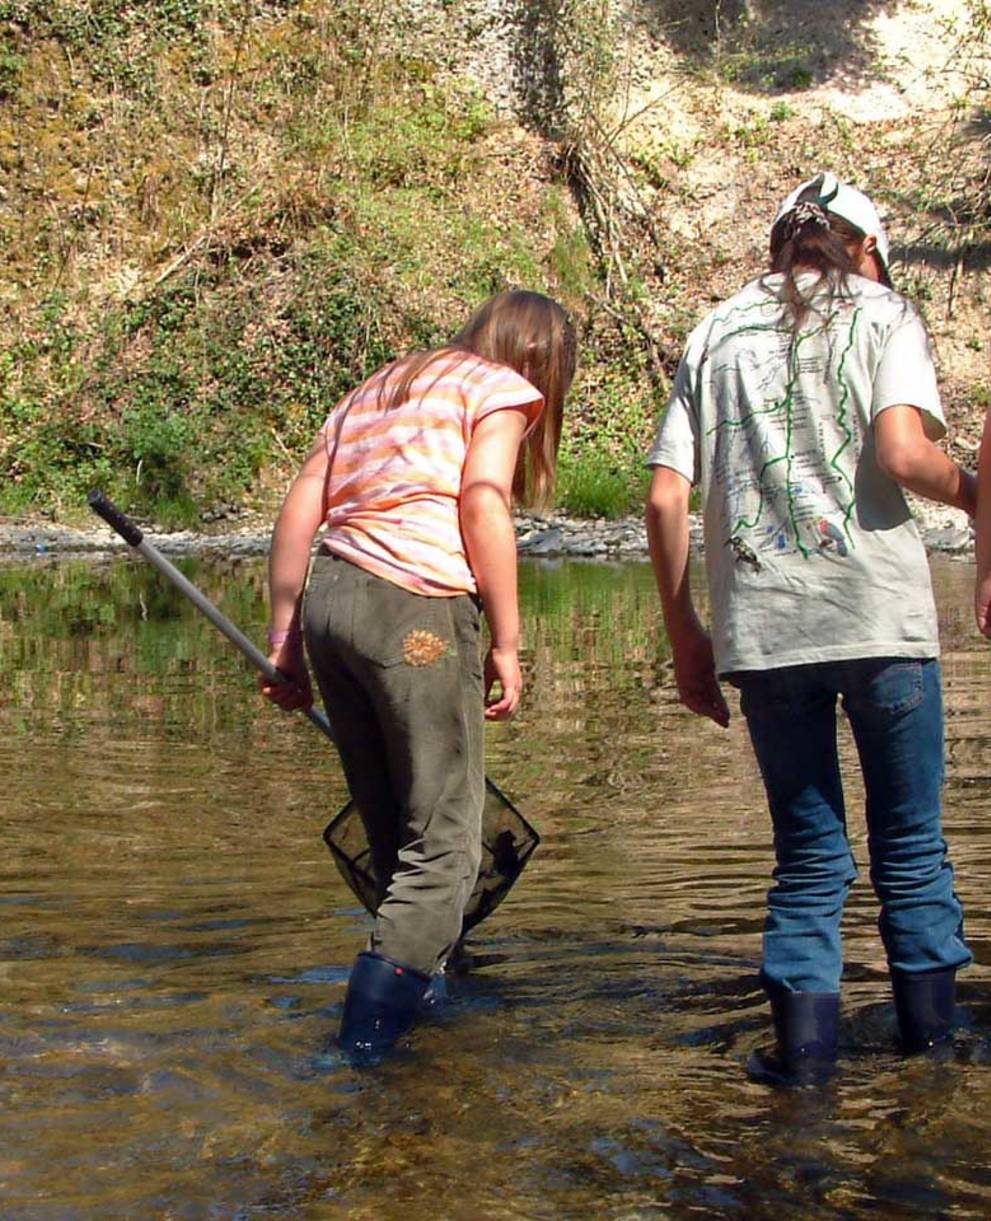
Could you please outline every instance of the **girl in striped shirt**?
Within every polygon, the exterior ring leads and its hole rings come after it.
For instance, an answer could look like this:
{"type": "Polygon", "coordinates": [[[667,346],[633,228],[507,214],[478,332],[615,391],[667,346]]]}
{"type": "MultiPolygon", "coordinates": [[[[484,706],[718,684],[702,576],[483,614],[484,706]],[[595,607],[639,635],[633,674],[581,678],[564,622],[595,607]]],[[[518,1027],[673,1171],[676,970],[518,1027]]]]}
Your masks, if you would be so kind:
{"type": "Polygon", "coordinates": [[[575,370],[575,333],[560,305],[537,293],[511,290],[487,300],[448,345],[400,358],[351,391],[332,411],[287,495],[274,530],[270,555],[271,661],[291,682],[261,689],[286,710],[313,702],[303,642],[336,735],[349,788],[362,814],[382,891],[368,951],[359,954],[350,976],[339,1041],[349,1051],[387,1049],[411,1025],[431,979],[456,943],[479,865],[484,794],[483,721],[511,718],[521,697],[515,534],[509,510],[514,497],[532,506],[546,503],[553,485],[563,403],[575,370]],[[487,619],[491,644],[481,660],[479,608],[487,619]],[[307,581],[312,542],[321,526],[326,528],[307,581]]]}

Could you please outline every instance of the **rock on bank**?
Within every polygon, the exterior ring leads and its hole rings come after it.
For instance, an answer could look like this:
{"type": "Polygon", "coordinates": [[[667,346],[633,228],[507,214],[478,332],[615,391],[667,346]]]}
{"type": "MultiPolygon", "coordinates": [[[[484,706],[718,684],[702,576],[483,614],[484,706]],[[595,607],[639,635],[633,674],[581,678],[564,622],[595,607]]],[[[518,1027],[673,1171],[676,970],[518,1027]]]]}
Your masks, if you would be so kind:
{"type": "MultiPolygon", "coordinates": [[[[644,523],[640,516],[614,520],[570,518],[559,513],[546,516],[516,516],[516,533],[520,555],[537,558],[577,558],[595,560],[643,559],[648,552],[644,523]]],[[[0,556],[15,557],[81,553],[102,553],[126,550],[128,545],[106,526],[96,524],[89,530],[42,524],[24,526],[0,521],[0,556]]],[[[161,552],[173,555],[196,554],[218,554],[226,556],[260,556],[268,553],[270,526],[253,525],[235,530],[211,534],[188,531],[160,534],[149,528],[145,535],[161,552]]],[[[964,512],[918,501],[912,506],[923,541],[930,552],[962,556],[973,555],[973,530],[964,512]]],[[[702,552],[701,520],[694,515],[691,520],[691,540],[694,553],[702,552]]]]}

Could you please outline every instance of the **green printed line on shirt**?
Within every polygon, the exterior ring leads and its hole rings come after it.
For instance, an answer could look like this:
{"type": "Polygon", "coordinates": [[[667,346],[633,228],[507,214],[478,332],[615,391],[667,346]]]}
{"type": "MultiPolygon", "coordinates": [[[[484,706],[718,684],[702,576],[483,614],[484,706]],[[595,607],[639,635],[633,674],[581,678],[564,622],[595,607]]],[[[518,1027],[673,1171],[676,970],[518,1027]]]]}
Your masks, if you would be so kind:
{"type": "MultiPolygon", "coordinates": [[[[708,429],[706,435],[709,436],[723,428],[732,429],[743,428],[752,420],[761,416],[771,414],[779,410],[782,405],[780,401],[775,401],[765,409],[752,411],[734,420],[720,420],[708,429]]],[[[775,331],[780,332],[781,328],[778,323],[772,324],[754,324],[741,327],[724,335],[720,341],[720,345],[735,337],[755,332],[775,331]]],[[[712,358],[710,353],[709,358],[711,363],[712,358]]]]}
{"type": "Polygon", "coordinates": [[[791,469],[792,453],[794,390],[799,374],[799,350],[802,344],[826,330],[826,324],[794,337],[789,358],[790,368],[784,396],[773,410],[783,409],[785,413],[785,453],[765,462],[758,474],[759,501],[756,515],[751,522],[745,518],[739,518],[731,533],[735,535],[742,529],[754,529],[758,524],[762,515],[765,501],[765,495],[763,482],[765,473],[771,466],[783,461],[787,463],[786,484],[785,488],[788,508],[788,517],[792,527],[797,548],[805,559],[812,553],[802,542],[795,510],[795,500],[792,490],[791,469]]]}
{"type": "Polygon", "coordinates": [[[857,306],[854,311],[850,324],[847,343],[842,353],[837,369],[837,379],[842,390],[838,406],[837,422],[846,435],[846,439],[830,460],[830,464],[848,485],[851,494],[851,498],[844,512],[843,523],[844,530],[852,546],[855,542],[849,525],[856,503],[855,488],[846,472],[837,463],[844,451],[853,441],[853,432],[847,425],[847,414],[846,405],[850,395],[850,386],[844,374],[844,368],[848,354],[853,347],[862,306],[857,306]]]}

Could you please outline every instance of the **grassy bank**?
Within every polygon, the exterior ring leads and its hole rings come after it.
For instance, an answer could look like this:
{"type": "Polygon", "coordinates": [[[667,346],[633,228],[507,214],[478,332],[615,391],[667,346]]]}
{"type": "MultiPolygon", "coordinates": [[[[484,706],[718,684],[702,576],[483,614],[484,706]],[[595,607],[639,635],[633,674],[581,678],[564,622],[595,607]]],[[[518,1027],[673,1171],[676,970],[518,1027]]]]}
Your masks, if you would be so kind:
{"type": "Polygon", "coordinates": [[[486,295],[514,284],[537,288],[564,299],[584,330],[584,373],[563,461],[562,501],[576,511],[621,510],[637,498],[638,457],[657,404],[634,355],[604,349],[587,305],[596,292],[596,269],[583,227],[546,140],[497,118],[473,88],[367,26],[367,6],[332,3],[250,5],[179,0],[121,8],[108,0],[6,0],[0,4],[0,85],[5,115],[0,131],[0,163],[11,186],[0,198],[0,240],[13,275],[3,302],[6,319],[0,357],[0,513],[74,517],[88,487],[100,483],[131,510],[164,525],[193,525],[248,503],[264,505],[276,494],[334,402],[353,382],[399,351],[442,341],[486,295]]]}
{"type": "Polygon", "coordinates": [[[953,436],[973,445],[973,420],[984,406],[981,272],[989,249],[985,128],[970,121],[985,98],[990,20],[982,0],[958,0],[971,24],[938,32],[970,74],[956,110],[856,123],[822,100],[833,79],[850,79],[851,95],[886,78],[869,20],[886,6],[840,4],[851,19],[798,39],[810,14],[782,0],[727,6],[707,0],[685,18],[678,4],[579,0],[494,7],[483,0],[209,0],[0,0],[0,243],[8,273],[0,290],[0,514],[78,519],[87,488],[100,483],[129,511],[163,526],[195,526],[250,506],[268,512],[329,409],[346,387],[397,352],[443,340],[486,295],[515,284],[549,292],[565,302],[581,329],[582,358],[563,443],[558,503],[570,513],[619,515],[641,503],[643,457],[685,334],[706,308],[761,268],[768,214],[798,173],[828,165],[868,186],[909,236],[897,250],[900,282],[922,300],[943,355],[949,401],[962,409],[953,436]],[[514,108],[471,81],[487,46],[497,81],[513,76],[514,108]],[[516,23],[511,30],[491,24],[504,9],[516,23]]]}

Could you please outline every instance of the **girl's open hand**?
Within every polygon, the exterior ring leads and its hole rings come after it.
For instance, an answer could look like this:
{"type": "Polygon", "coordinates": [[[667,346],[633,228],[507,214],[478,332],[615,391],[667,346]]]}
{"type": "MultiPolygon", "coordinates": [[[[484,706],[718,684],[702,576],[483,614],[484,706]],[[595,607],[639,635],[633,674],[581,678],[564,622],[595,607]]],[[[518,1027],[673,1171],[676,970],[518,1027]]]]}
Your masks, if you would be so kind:
{"type": "Polygon", "coordinates": [[[484,716],[489,720],[508,720],[515,712],[520,700],[522,689],[522,679],[517,650],[490,648],[486,655],[484,667],[486,710],[484,716]],[[497,697],[493,696],[493,687],[497,682],[501,688],[501,694],[497,697]]]}
{"type": "Polygon", "coordinates": [[[269,656],[270,663],[286,676],[287,682],[275,684],[263,676],[258,677],[260,692],[287,712],[313,706],[313,696],[311,682],[304,655],[302,643],[287,643],[274,649],[269,656]]]}
{"type": "Polygon", "coordinates": [[[729,725],[730,712],[717,680],[710,636],[698,626],[672,641],[675,674],[679,695],[682,703],[696,714],[710,719],[723,728],[729,725]]]}

